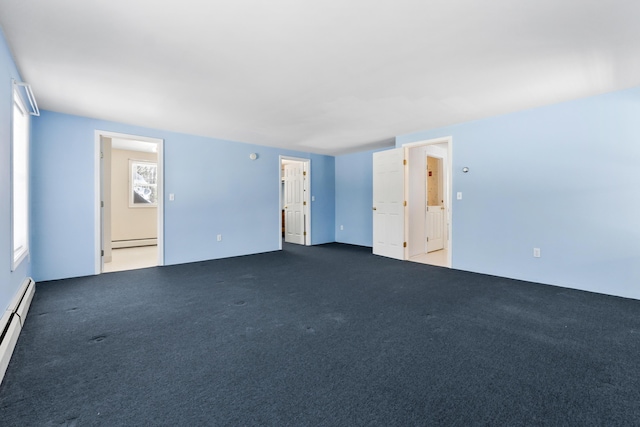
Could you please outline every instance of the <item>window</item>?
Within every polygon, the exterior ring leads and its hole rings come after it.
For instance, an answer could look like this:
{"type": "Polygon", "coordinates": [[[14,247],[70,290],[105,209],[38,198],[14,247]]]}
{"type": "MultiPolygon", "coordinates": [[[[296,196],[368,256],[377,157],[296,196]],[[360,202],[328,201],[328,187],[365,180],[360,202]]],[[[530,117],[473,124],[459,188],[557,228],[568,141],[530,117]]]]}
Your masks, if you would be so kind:
{"type": "Polygon", "coordinates": [[[28,164],[29,142],[29,114],[18,90],[14,86],[13,99],[12,136],[12,191],[11,195],[12,211],[12,270],[15,270],[22,260],[26,258],[29,252],[28,201],[29,197],[28,190],[28,164]]]}
{"type": "Polygon", "coordinates": [[[129,199],[129,207],[156,207],[158,198],[157,189],[157,163],[135,160],[130,160],[129,199]]]}

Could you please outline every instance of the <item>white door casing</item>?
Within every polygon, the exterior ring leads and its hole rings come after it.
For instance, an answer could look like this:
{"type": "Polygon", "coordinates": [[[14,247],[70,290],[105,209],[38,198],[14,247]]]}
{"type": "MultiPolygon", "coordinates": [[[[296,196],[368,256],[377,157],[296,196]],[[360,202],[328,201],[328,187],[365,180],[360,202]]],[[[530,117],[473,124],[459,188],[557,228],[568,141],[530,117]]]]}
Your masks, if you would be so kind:
{"type": "Polygon", "coordinates": [[[285,242],[304,245],[305,241],[304,190],[304,172],[303,163],[297,162],[284,164],[284,183],[285,237],[285,242]]]}
{"type": "Polygon", "coordinates": [[[404,222],[405,218],[404,205],[404,183],[405,179],[404,162],[404,148],[397,148],[373,153],[373,254],[404,260],[405,256],[404,237],[404,222]]]}
{"type": "Polygon", "coordinates": [[[101,142],[103,137],[108,138],[114,138],[127,139],[146,142],[150,142],[156,144],[157,150],[157,178],[158,176],[157,191],[159,196],[158,200],[157,215],[157,238],[158,258],[157,265],[161,266],[164,265],[164,165],[163,139],[127,134],[118,133],[109,131],[95,130],[94,133],[94,204],[95,209],[94,211],[95,269],[95,274],[101,274],[103,267],[103,258],[101,254],[103,247],[103,230],[102,197],[103,193],[102,182],[103,167],[101,159],[102,146],[101,142]]]}
{"type": "MultiPolygon", "coordinates": [[[[445,266],[451,268],[452,264],[453,244],[452,240],[453,232],[453,224],[452,220],[453,212],[453,207],[451,203],[453,187],[452,171],[453,153],[453,140],[451,136],[446,136],[432,139],[412,142],[403,144],[402,147],[408,150],[421,146],[425,148],[426,154],[442,160],[441,165],[441,174],[439,177],[442,184],[442,201],[441,214],[443,218],[441,222],[444,248],[447,249],[445,266]]],[[[427,233],[420,235],[415,234],[411,228],[411,224],[407,223],[406,238],[407,243],[410,247],[415,243],[411,240],[418,237],[423,243],[424,247],[428,250],[426,243],[427,233]]],[[[429,228],[428,217],[424,219],[425,229],[429,228]]],[[[409,197],[407,200],[409,207],[412,208],[413,200],[409,197]]],[[[407,175],[407,180],[412,172],[410,169],[407,175]]]]}

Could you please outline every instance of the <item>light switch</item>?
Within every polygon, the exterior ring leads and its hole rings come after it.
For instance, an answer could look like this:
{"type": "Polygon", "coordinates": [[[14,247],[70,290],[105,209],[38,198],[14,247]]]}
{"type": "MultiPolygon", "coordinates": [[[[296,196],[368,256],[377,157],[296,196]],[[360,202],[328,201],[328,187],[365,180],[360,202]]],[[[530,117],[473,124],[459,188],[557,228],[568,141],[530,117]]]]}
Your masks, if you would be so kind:
{"type": "Polygon", "coordinates": [[[311,199],[312,202],[315,201],[315,196],[312,196],[311,199]]]}
{"type": "Polygon", "coordinates": [[[457,200],[462,200],[462,192],[457,192],[457,200]]]}
{"type": "Polygon", "coordinates": [[[174,201],[174,193],[170,193],[169,195],[169,199],[170,201],[174,201]]]}

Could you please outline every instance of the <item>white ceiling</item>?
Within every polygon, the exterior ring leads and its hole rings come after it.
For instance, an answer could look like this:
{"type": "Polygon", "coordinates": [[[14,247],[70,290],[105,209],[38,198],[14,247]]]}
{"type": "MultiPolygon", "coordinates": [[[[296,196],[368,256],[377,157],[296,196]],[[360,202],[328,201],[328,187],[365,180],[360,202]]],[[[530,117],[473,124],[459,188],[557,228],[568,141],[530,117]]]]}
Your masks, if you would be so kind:
{"type": "Polygon", "coordinates": [[[640,85],[640,0],[318,0],[189,0],[173,1],[141,0],[1,0],[0,21],[24,80],[31,83],[41,108],[56,111],[181,132],[318,153],[338,154],[392,144],[397,135],[640,85]]]}
{"type": "Polygon", "coordinates": [[[112,146],[110,146],[114,149],[118,149],[123,150],[144,152],[153,153],[157,152],[157,144],[152,142],[141,141],[129,139],[117,138],[111,138],[112,146]]]}

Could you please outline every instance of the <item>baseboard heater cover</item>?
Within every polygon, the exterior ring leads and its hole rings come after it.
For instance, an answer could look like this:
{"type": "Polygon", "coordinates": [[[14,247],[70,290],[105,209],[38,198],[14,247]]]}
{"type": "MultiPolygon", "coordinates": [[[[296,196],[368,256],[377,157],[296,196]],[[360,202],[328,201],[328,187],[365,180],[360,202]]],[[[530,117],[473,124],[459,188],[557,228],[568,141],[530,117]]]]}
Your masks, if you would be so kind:
{"type": "Polygon", "coordinates": [[[112,249],[148,246],[152,246],[157,245],[157,238],[145,238],[143,239],[138,239],[124,240],[112,241],[112,249]]]}
{"type": "Polygon", "coordinates": [[[26,278],[9,306],[0,319],[0,383],[2,382],[22,328],[24,325],[29,308],[35,292],[35,283],[32,278],[26,278]]]}

